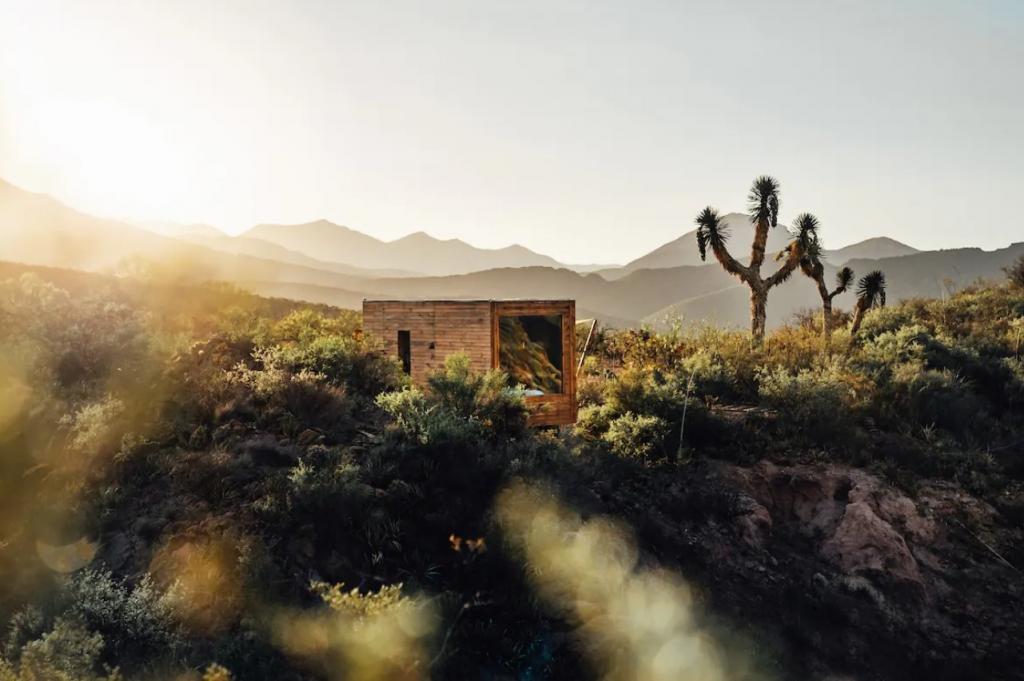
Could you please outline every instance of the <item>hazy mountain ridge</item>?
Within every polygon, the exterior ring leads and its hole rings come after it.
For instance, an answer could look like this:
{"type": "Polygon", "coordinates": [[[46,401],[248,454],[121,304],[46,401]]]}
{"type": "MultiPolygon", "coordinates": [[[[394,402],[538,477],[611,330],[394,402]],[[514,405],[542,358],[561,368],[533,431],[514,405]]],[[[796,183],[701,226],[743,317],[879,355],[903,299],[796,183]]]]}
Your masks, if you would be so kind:
{"type": "Polygon", "coordinates": [[[202,223],[180,223],[165,221],[128,221],[132,224],[148,231],[174,238],[203,237],[207,238],[228,237],[226,233],[214,226],[202,223]]]}
{"type": "MultiPolygon", "coordinates": [[[[533,252],[518,245],[486,252],[456,239],[442,241],[419,232],[389,243],[325,221],[309,223],[292,235],[292,241],[311,249],[325,237],[344,235],[341,245],[317,258],[261,238],[193,235],[175,240],[120,222],[82,214],[44,195],[28,193],[0,181],[0,259],[48,266],[170,277],[182,281],[224,280],[264,295],[289,297],[357,309],[365,297],[424,298],[575,298],[581,316],[600,318],[604,323],[619,326],[660,322],[668,316],[720,324],[744,326],[748,323],[749,293],[714,262],[701,264],[690,232],[608,276],[597,273],[582,274],[563,266],[544,265],[495,267],[453,275],[422,276],[326,261],[350,243],[377,250],[379,264],[393,253],[415,253],[417,262],[427,262],[430,249],[440,248],[446,253],[485,252],[516,260],[533,252]],[[678,256],[675,266],[624,270],[639,263],[667,264],[678,256]]],[[[874,268],[886,271],[891,301],[910,296],[940,296],[980,278],[1002,278],[1002,269],[1024,252],[1024,243],[993,251],[974,248],[920,252],[879,259],[854,259],[849,262],[859,277],[874,268]]],[[[798,273],[790,281],[773,291],[768,305],[769,325],[778,326],[799,309],[819,306],[814,288],[798,273]]],[[[882,237],[846,247],[834,253],[866,253],[910,247],[882,237]]],[[[742,230],[750,227],[746,215],[730,214],[738,254],[742,230]]],[[[769,252],[780,249],[789,238],[785,230],[777,228],[769,239],[769,252]]],[[[264,226],[246,234],[289,233],[289,226],[264,226]]],[[[848,309],[854,304],[852,292],[836,298],[836,307],[848,309]]],[[[836,267],[829,265],[826,275],[831,278],[836,267]]],[[[537,255],[544,263],[555,260],[537,255]]]]}
{"type": "MultiPolygon", "coordinates": [[[[620,267],[606,268],[596,271],[607,279],[616,279],[636,270],[675,267],[682,265],[698,266],[702,264],[696,244],[696,230],[691,230],[620,267]]],[[[873,237],[826,253],[827,262],[840,266],[848,260],[856,258],[877,258],[907,255],[920,251],[889,237],[873,237]]],[[[730,239],[728,245],[733,256],[744,263],[749,261],[750,241],[754,230],[748,215],[741,213],[730,213],[723,216],[730,239]]],[[[766,250],[769,255],[780,251],[786,247],[792,236],[784,224],[769,231],[766,250]]],[[[709,254],[709,262],[714,259],[709,254]]]]}
{"type": "Polygon", "coordinates": [[[28,192],[0,180],[0,258],[14,262],[85,270],[140,274],[139,268],[153,267],[153,273],[186,281],[221,280],[235,282],[245,279],[314,283],[344,288],[369,279],[277,260],[222,252],[183,240],[159,235],[120,221],[97,218],[77,211],[45,195],[28,192]]]}
{"type": "Polygon", "coordinates": [[[919,250],[889,237],[882,236],[870,238],[835,250],[826,250],[825,255],[826,260],[835,265],[840,266],[851,260],[860,259],[875,259],[897,257],[919,253],[919,250]]]}
{"type": "Polygon", "coordinates": [[[197,234],[190,234],[179,237],[183,240],[215,250],[236,255],[244,255],[328,271],[367,278],[417,276],[416,272],[386,269],[368,269],[343,263],[333,262],[318,259],[265,240],[240,236],[231,237],[226,235],[212,236],[197,234]]]}
{"type": "Polygon", "coordinates": [[[438,276],[457,274],[502,267],[550,266],[559,267],[564,266],[554,259],[534,252],[520,245],[515,245],[494,249],[477,248],[459,239],[438,239],[421,231],[390,241],[383,241],[353,229],[324,220],[295,225],[259,225],[245,232],[243,236],[258,238],[313,257],[345,263],[358,263],[367,269],[396,269],[438,276]]]}

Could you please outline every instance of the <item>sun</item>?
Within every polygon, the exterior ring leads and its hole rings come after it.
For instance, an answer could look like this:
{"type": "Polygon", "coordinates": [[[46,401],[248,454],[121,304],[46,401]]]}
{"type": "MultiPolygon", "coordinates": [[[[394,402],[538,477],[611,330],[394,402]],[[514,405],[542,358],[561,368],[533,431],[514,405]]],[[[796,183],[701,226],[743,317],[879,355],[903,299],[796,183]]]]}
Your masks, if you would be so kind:
{"type": "Polygon", "coordinates": [[[48,102],[47,106],[38,108],[29,119],[33,129],[20,139],[31,146],[35,161],[58,172],[66,192],[127,213],[139,211],[160,214],[172,196],[180,196],[185,189],[182,180],[185,176],[183,159],[168,134],[132,109],[111,101],[66,99],[48,102]]]}

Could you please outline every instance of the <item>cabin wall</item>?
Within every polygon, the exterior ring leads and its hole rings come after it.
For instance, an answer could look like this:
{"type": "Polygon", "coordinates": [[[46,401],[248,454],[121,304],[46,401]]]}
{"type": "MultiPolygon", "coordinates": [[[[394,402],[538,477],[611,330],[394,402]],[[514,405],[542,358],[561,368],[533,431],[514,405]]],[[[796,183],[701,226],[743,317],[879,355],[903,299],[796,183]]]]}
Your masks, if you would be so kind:
{"type": "Polygon", "coordinates": [[[473,370],[483,372],[492,368],[492,304],[487,301],[363,301],[363,327],[365,331],[383,340],[385,351],[390,355],[398,357],[398,330],[410,331],[411,377],[414,383],[422,384],[430,372],[443,366],[446,357],[459,352],[468,355],[473,370]]]}

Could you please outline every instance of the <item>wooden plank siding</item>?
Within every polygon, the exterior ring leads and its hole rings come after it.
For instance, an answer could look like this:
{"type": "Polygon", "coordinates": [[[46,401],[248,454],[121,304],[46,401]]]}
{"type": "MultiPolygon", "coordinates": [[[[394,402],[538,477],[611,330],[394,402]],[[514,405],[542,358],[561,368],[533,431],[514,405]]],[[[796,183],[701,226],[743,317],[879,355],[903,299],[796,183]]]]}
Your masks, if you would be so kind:
{"type": "Polygon", "coordinates": [[[499,321],[501,315],[560,315],[562,320],[562,394],[526,397],[530,412],[529,423],[534,426],[567,425],[575,422],[577,413],[575,373],[575,301],[558,300],[474,301],[441,300],[435,301],[363,300],[363,328],[365,332],[381,339],[388,354],[398,357],[398,331],[410,331],[411,380],[421,386],[429,373],[443,367],[446,356],[462,352],[469,357],[472,369],[480,372],[499,367],[499,321]]]}
{"type": "Polygon", "coordinates": [[[483,372],[492,367],[491,346],[491,305],[489,301],[363,301],[363,331],[382,339],[386,353],[398,356],[398,330],[410,331],[411,363],[411,377],[414,383],[423,384],[428,374],[442,367],[447,356],[460,352],[469,356],[473,370],[483,372]]]}

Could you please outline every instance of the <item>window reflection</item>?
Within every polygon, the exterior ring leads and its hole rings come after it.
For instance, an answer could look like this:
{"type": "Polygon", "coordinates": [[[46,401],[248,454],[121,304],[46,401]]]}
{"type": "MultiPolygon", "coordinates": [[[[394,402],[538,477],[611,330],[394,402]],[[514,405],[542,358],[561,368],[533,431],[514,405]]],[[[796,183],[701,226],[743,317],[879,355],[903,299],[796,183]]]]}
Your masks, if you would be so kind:
{"type": "Polygon", "coordinates": [[[560,394],[562,390],[562,348],[561,315],[521,315],[517,316],[500,316],[499,321],[500,334],[499,339],[500,368],[510,375],[511,383],[524,386],[528,395],[560,394]]]}

